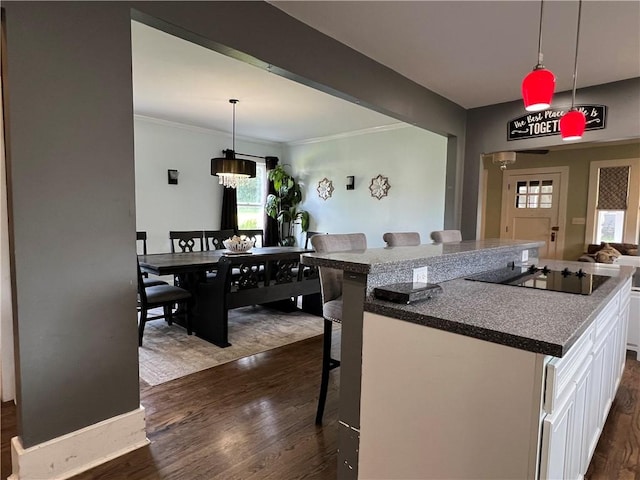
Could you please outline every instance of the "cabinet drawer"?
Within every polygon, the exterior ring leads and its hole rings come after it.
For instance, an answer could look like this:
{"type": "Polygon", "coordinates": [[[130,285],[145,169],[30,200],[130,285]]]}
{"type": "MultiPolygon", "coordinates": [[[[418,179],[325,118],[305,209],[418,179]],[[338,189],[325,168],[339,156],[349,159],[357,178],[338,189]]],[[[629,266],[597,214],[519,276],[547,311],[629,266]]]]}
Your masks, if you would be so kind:
{"type": "Polygon", "coordinates": [[[544,409],[546,413],[553,414],[559,399],[566,394],[567,389],[571,388],[581,367],[589,358],[592,353],[594,345],[595,330],[595,326],[592,324],[570,349],[564,357],[560,358],[554,357],[546,366],[546,377],[544,401],[544,409]]]}

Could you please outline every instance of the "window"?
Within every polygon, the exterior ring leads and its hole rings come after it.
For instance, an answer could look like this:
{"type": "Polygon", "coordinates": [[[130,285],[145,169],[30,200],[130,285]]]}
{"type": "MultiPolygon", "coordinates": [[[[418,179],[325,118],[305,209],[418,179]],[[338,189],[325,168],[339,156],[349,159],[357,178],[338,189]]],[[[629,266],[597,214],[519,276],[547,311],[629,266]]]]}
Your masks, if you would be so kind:
{"type": "Polygon", "coordinates": [[[552,208],[553,188],[553,184],[552,180],[532,180],[530,181],[518,181],[516,186],[517,190],[516,199],[516,208],[552,208]]]}
{"type": "Polygon", "coordinates": [[[264,203],[266,196],[266,171],[264,163],[256,163],[256,177],[248,181],[246,185],[237,187],[237,202],[238,224],[239,229],[264,229],[264,203]]]}
{"type": "Polygon", "coordinates": [[[607,242],[623,243],[623,237],[625,213],[625,210],[598,210],[596,225],[596,243],[607,242]]]}
{"type": "Polygon", "coordinates": [[[625,159],[621,160],[599,161],[591,162],[590,169],[589,186],[585,238],[585,244],[608,242],[621,243],[638,243],[638,232],[640,224],[640,159],[625,159]]]}

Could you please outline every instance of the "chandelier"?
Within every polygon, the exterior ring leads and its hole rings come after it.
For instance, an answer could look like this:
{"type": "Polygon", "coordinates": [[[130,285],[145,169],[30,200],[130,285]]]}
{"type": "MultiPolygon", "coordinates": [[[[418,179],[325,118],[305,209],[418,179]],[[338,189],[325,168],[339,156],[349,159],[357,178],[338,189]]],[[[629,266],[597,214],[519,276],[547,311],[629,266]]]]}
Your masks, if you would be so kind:
{"type": "Polygon", "coordinates": [[[211,175],[219,176],[219,183],[227,188],[237,188],[246,184],[250,178],[256,177],[256,166],[255,162],[249,160],[237,159],[235,156],[235,105],[239,102],[236,98],[228,101],[233,104],[232,148],[223,150],[224,158],[211,158],[211,175]]]}

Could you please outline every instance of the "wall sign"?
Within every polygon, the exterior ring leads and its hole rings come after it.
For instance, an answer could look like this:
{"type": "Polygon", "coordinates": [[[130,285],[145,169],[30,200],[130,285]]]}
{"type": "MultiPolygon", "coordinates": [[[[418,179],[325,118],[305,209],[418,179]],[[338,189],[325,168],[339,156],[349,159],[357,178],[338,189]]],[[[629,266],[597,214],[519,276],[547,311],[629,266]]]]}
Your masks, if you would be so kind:
{"type": "MultiPolygon", "coordinates": [[[[559,122],[561,117],[570,107],[563,108],[551,108],[541,112],[532,113],[513,119],[508,122],[507,141],[554,135],[560,134],[559,122]]],[[[607,107],[603,105],[576,105],[577,109],[583,112],[586,118],[586,131],[593,130],[604,129],[606,125],[606,121],[607,107]]]]}

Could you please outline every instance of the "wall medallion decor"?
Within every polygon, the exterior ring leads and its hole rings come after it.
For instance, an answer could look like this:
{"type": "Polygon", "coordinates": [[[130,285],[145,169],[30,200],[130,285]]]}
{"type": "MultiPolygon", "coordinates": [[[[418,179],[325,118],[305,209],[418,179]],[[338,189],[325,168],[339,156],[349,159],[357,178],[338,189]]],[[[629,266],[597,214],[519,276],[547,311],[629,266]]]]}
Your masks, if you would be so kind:
{"type": "Polygon", "coordinates": [[[388,182],[388,177],[383,176],[380,174],[376,177],[372,178],[369,188],[371,192],[371,196],[376,198],[379,200],[383,197],[387,196],[387,193],[391,185],[388,182]]]}
{"type": "Polygon", "coordinates": [[[318,183],[317,191],[320,198],[326,201],[327,199],[331,197],[334,190],[334,188],[331,180],[330,180],[325,177],[318,183]]]}

